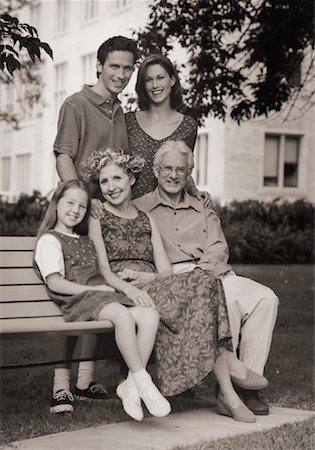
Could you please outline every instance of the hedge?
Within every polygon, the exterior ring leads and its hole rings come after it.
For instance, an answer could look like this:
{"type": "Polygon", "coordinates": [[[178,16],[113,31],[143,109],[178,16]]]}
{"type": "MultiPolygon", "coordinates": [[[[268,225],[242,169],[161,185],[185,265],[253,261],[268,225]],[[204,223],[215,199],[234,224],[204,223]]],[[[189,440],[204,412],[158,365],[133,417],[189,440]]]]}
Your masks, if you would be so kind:
{"type": "Polygon", "coordinates": [[[5,236],[36,236],[40,224],[43,218],[44,214],[49,202],[46,197],[43,197],[38,191],[34,191],[33,195],[22,194],[13,204],[0,197],[0,235],[5,236]]]}
{"type": "MultiPolygon", "coordinates": [[[[288,263],[314,263],[314,206],[308,201],[301,199],[291,202],[277,199],[269,202],[250,200],[240,202],[234,201],[224,207],[215,203],[214,208],[221,220],[223,229],[229,245],[231,263],[267,263],[271,264],[288,263]]],[[[27,235],[35,236],[48,204],[48,200],[36,191],[31,195],[21,195],[15,203],[10,203],[0,197],[0,235],[27,235]]]]}
{"type": "Polygon", "coordinates": [[[308,201],[301,199],[291,202],[276,199],[270,202],[250,200],[240,202],[235,200],[225,207],[213,206],[221,220],[223,229],[230,248],[230,262],[235,263],[314,263],[314,206],[308,201]]]}

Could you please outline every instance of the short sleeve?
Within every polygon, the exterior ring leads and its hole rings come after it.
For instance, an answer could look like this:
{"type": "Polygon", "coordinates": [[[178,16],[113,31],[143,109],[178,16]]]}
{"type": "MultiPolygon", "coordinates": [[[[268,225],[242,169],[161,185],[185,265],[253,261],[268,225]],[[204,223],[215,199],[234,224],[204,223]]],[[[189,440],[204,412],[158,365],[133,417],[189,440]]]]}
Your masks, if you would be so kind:
{"type": "Polygon", "coordinates": [[[44,234],[38,241],[36,247],[35,256],[35,260],[38,267],[44,280],[46,281],[47,276],[53,273],[59,273],[63,277],[65,276],[64,261],[61,245],[59,241],[55,237],[50,234],[44,234]]]}
{"type": "Polygon", "coordinates": [[[59,114],[58,122],[58,126],[57,133],[54,144],[54,152],[56,156],[60,154],[65,154],[69,156],[73,159],[75,159],[79,146],[80,137],[81,131],[81,120],[80,115],[78,111],[75,106],[71,104],[66,100],[61,107],[59,114]]]}

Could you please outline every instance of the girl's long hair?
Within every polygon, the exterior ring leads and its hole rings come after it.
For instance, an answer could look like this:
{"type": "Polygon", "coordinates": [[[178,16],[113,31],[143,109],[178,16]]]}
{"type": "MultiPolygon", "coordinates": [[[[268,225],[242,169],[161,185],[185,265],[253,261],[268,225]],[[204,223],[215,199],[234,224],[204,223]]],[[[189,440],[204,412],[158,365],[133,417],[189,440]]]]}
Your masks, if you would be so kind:
{"type": "Polygon", "coordinates": [[[91,199],[90,194],[86,185],[82,181],[78,180],[68,180],[60,183],[55,191],[46,211],[44,218],[42,222],[38,231],[37,237],[37,241],[42,235],[48,231],[53,229],[57,222],[57,205],[59,201],[64,195],[67,190],[72,188],[76,188],[84,190],[87,194],[88,198],[88,202],[87,209],[85,216],[82,222],[74,228],[74,231],[77,231],[81,234],[87,234],[87,223],[89,215],[91,208],[91,199]]]}

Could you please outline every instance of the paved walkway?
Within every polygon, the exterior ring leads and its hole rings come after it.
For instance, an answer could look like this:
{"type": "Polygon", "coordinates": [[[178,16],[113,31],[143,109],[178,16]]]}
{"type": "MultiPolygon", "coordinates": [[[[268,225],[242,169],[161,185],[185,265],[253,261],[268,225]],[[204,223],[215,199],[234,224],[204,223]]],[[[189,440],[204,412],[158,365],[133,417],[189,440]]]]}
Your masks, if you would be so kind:
{"type": "Polygon", "coordinates": [[[64,432],[16,442],[4,447],[0,447],[1,450],[15,449],[20,450],[168,450],[175,446],[188,445],[192,446],[197,443],[247,433],[260,431],[282,425],[286,423],[302,421],[315,416],[315,412],[287,408],[273,407],[270,415],[257,417],[257,422],[253,424],[248,424],[237,422],[232,419],[218,415],[213,408],[200,409],[179,413],[174,413],[163,419],[147,418],[141,422],[132,421],[103,425],[70,432],[64,432]]]}

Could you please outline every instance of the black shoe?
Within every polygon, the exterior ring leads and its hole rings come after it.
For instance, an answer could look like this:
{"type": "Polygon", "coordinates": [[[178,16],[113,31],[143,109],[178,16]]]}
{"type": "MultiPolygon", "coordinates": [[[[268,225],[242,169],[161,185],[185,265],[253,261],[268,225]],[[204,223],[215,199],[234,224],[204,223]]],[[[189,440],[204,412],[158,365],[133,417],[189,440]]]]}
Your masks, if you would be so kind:
{"type": "Polygon", "coordinates": [[[56,392],[53,395],[51,402],[50,409],[50,413],[54,414],[61,413],[69,412],[73,412],[74,397],[70,391],[63,389],[61,389],[56,392]]]}
{"type": "Polygon", "coordinates": [[[106,390],[103,386],[92,381],[91,383],[90,381],[89,387],[85,389],[80,389],[76,386],[75,385],[74,392],[76,399],[81,400],[103,400],[109,398],[108,394],[106,390]]]}
{"type": "Polygon", "coordinates": [[[259,391],[255,390],[248,390],[237,388],[236,390],[239,395],[247,407],[256,415],[268,415],[269,413],[269,407],[267,403],[262,399],[261,394],[259,391]]]}

